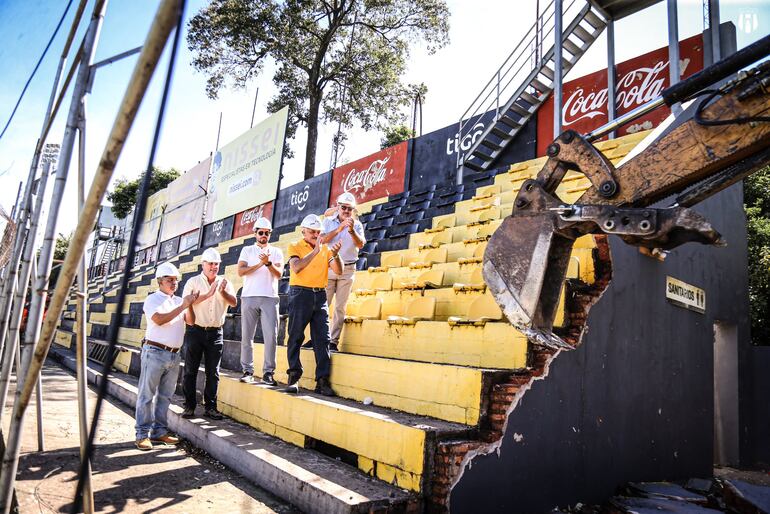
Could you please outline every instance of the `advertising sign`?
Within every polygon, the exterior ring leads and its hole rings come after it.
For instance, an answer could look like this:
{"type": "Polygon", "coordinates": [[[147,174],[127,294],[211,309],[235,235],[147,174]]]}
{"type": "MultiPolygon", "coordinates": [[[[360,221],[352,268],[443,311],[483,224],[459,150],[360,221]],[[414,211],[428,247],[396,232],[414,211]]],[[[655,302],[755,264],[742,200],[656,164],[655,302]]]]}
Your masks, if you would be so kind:
{"type": "Polygon", "coordinates": [[[177,235],[177,237],[171,239],[163,242],[160,246],[158,260],[161,261],[167,260],[175,256],[178,252],[180,239],[177,235]]]}
{"type": "MultiPolygon", "coordinates": [[[[489,111],[483,115],[472,118],[463,125],[464,138],[460,138],[457,123],[421,136],[413,140],[411,150],[410,189],[423,188],[432,185],[452,184],[455,180],[459,152],[464,155],[478,139],[494,116],[494,111],[489,111]],[[465,127],[470,127],[467,131],[465,127]]],[[[532,117],[524,126],[496,162],[495,168],[535,158],[536,121],[532,117]]],[[[464,168],[464,174],[473,173],[472,169],[464,168]]]]}
{"type": "Polygon", "coordinates": [[[209,200],[206,217],[207,222],[219,220],[250,208],[257,204],[263,204],[274,199],[278,184],[283,152],[288,111],[288,107],[285,107],[219,150],[214,156],[209,187],[209,200]]]}
{"type": "Polygon", "coordinates": [[[203,246],[206,248],[211,247],[221,242],[231,239],[234,221],[234,216],[231,216],[225,219],[217,221],[204,227],[203,242],[203,246]]]}
{"type": "Polygon", "coordinates": [[[186,250],[197,246],[199,238],[199,234],[200,228],[195,230],[187,233],[180,236],[179,248],[178,251],[181,252],[186,250]]]}
{"type": "Polygon", "coordinates": [[[666,297],[668,301],[675,305],[704,314],[706,306],[706,292],[702,289],[669,276],[666,276],[666,297]]]}
{"type": "Polygon", "coordinates": [[[331,185],[332,172],[326,172],[294,185],[280,191],[274,207],[273,227],[297,226],[307,214],[322,214],[329,204],[329,193],[331,185]]]}
{"type": "Polygon", "coordinates": [[[156,244],[158,239],[161,220],[164,208],[167,203],[167,190],[164,189],[155,193],[148,198],[146,208],[144,221],[141,226],[137,241],[138,248],[143,249],[156,244]]]}
{"type": "Polygon", "coordinates": [[[200,227],[205,203],[205,188],[207,183],[211,160],[207,158],[186,172],[166,187],[168,201],[161,230],[161,240],[164,241],[200,227]]]}
{"type": "Polygon", "coordinates": [[[362,203],[393,194],[399,193],[404,190],[404,183],[408,142],[403,142],[373,154],[336,168],[332,172],[332,182],[330,204],[334,203],[335,199],[344,192],[349,192],[354,195],[358,203],[362,203]]]}
{"type": "MultiPolygon", "coordinates": [[[[624,114],[657,97],[670,84],[669,71],[668,48],[664,47],[616,65],[616,115],[624,114]]],[[[586,133],[608,122],[607,105],[607,74],[606,69],[576,79],[564,84],[563,91],[562,124],[564,129],[573,129],[580,133],[586,133]]],[[[680,41],[680,78],[684,79],[703,69],[703,47],[702,34],[680,41]]],[[[553,140],[553,96],[549,98],[538,111],[538,134],[537,155],[544,155],[547,147],[553,140]]],[[[619,136],[653,128],[665,119],[670,113],[670,108],[663,106],[617,130],[619,136]]]]}
{"type": "Polygon", "coordinates": [[[269,202],[266,204],[260,205],[240,213],[235,216],[233,235],[231,236],[235,239],[244,236],[248,236],[253,234],[253,227],[258,218],[264,217],[271,221],[273,206],[273,202],[269,202]]]}

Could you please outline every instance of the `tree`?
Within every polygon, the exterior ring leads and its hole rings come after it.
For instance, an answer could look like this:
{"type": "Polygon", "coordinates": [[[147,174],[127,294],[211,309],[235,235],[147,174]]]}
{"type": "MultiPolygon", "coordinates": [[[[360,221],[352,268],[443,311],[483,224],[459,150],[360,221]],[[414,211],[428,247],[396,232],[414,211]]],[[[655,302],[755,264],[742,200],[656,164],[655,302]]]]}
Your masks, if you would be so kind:
{"type": "Polygon", "coordinates": [[[756,344],[770,345],[770,166],[746,178],[744,182],[744,199],[747,218],[749,272],[749,289],[752,341],[756,344]]]}
{"type": "MultiPolygon", "coordinates": [[[[139,188],[144,177],[144,172],[138,178],[133,180],[121,179],[117,180],[113,191],[107,194],[107,199],[113,204],[112,211],[118,219],[124,219],[131,211],[136,204],[138,197],[139,188]]],[[[154,167],[148,194],[150,195],[165,188],[171,182],[181,175],[177,169],[171,168],[166,170],[154,167]]]]}
{"type": "Polygon", "coordinates": [[[314,175],[319,122],[338,121],[347,128],[356,120],[364,130],[379,129],[404,119],[400,109],[409,103],[414,87],[404,86],[400,79],[406,68],[410,43],[425,40],[428,52],[434,52],[448,43],[448,9],[444,0],[213,0],[190,20],[187,42],[194,55],[193,66],[208,76],[206,91],[214,99],[229,80],[234,87],[243,87],[261,72],[267,59],[271,59],[277,64],[273,80],[279,90],[267,107],[271,113],[289,105],[288,138],[293,137],[299,124],[306,126],[308,133],[305,155],[305,179],[314,175]]]}
{"type": "Polygon", "coordinates": [[[70,234],[65,236],[63,233],[59,233],[55,242],[54,257],[53,255],[54,260],[61,261],[65,259],[73,234],[71,231],[70,234]]]}
{"type": "Polygon", "coordinates": [[[380,143],[382,149],[395,145],[414,137],[415,135],[414,131],[405,125],[395,125],[397,126],[392,126],[386,129],[380,143]]]}

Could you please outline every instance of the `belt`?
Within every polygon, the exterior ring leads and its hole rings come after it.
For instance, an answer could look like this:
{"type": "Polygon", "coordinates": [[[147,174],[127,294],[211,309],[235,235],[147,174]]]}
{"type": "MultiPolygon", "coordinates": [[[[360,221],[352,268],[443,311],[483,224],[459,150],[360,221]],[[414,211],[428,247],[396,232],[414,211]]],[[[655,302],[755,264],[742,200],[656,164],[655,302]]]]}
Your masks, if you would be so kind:
{"type": "Polygon", "coordinates": [[[216,331],[221,330],[222,326],[212,327],[206,327],[195,324],[191,326],[192,329],[196,329],[206,331],[216,331]]]}
{"type": "Polygon", "coordinates": [[[321,288],[309,287],[296,285],[292,285],[289,287],[316,292],[321,292],[321,291],[325,292],[326,290],[325,288],[321,288]]]}
{"type": "Polygon", "coordinates": [[[344,262],[344,264],[345,266],[354,265],[358,262],[357,261],[353,261],[351,262],[344,262]]]}
{"type": "Polygon", "coordinates": [[[173,348],[160,343],[144,339],[144,344],[151,346],[156,347],[163,350],[171,352],[173,354],[180,352],[180,348],[173,348]]]}

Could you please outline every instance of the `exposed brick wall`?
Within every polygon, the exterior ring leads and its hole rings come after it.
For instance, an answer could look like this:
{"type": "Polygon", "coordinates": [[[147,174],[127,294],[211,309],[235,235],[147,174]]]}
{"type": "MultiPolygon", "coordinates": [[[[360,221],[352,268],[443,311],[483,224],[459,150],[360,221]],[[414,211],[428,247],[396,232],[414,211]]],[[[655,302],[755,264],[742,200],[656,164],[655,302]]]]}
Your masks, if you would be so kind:
{"type": "MultiPolygon", "coordinates": [[[[545,376],[550,363],[559,352],[542,348],[530,347],[530,367],[525,371],[508,375],[499,383],[492,385],[489,397],[488,415],[482,419],[477,440],[451,441],[440,442],[435,455],[431,485],[426,503],[428,513],[443,513],[449,511],[449,501],[452,488],[459,480],[465,468],[476,455],[491,453],[499,447],[508,418],[521,398],[531,386],[533,381],[545,376]]],[[[609,284],[612,272],[611,257],[607,236],[598,234],[595,238],[597,247],[594,254],[595,282],[591,285],[570,281],[566,303],[569,324],[558,333],[564,340],[573,346],[579,346],[590,308],[596,302],[609,284]]]]}

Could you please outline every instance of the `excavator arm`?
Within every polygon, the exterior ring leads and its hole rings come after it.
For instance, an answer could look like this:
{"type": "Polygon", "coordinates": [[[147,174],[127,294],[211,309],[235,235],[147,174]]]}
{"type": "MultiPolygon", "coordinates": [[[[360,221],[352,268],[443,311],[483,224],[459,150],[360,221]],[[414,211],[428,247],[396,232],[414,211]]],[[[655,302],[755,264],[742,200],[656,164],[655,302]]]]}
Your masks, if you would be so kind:
{"type": "Polygon", "coordinates": [[[548,159],[536,178],[524,182],[515,200],[512,215],[505,219],[488,243],[483,260],[483,278],[508,320],[528,337],[533,344],[552,349],[569,349],[573,348],[553,331],[553,324],[573,245],[578,237],[588,234],[614,234],[629,244],[650,249],[670,249],[688,242],[725,245],[721,236],[702,215],[689,208],[770,163],[770,60],[747,71],[738,71],[770,53],[770,36],[663,92],[662,97],[646,109],[639,109],[638,116],[663,103],[670,105],[694,99],[688,107],[643,150],[617,168],[590,143],[610,130],[601,128],[586,136],[570,131],[563,132],[547,149],[548,159]],[[555,192],[569,171],[582,173],[592,185],[573,205],[562,201],[555,192]],[[710,89],[703,89],[737,72],[737,76],[710,89]],[[661,208],[660,203],[675,195],[675,199],[661,208]]]}

